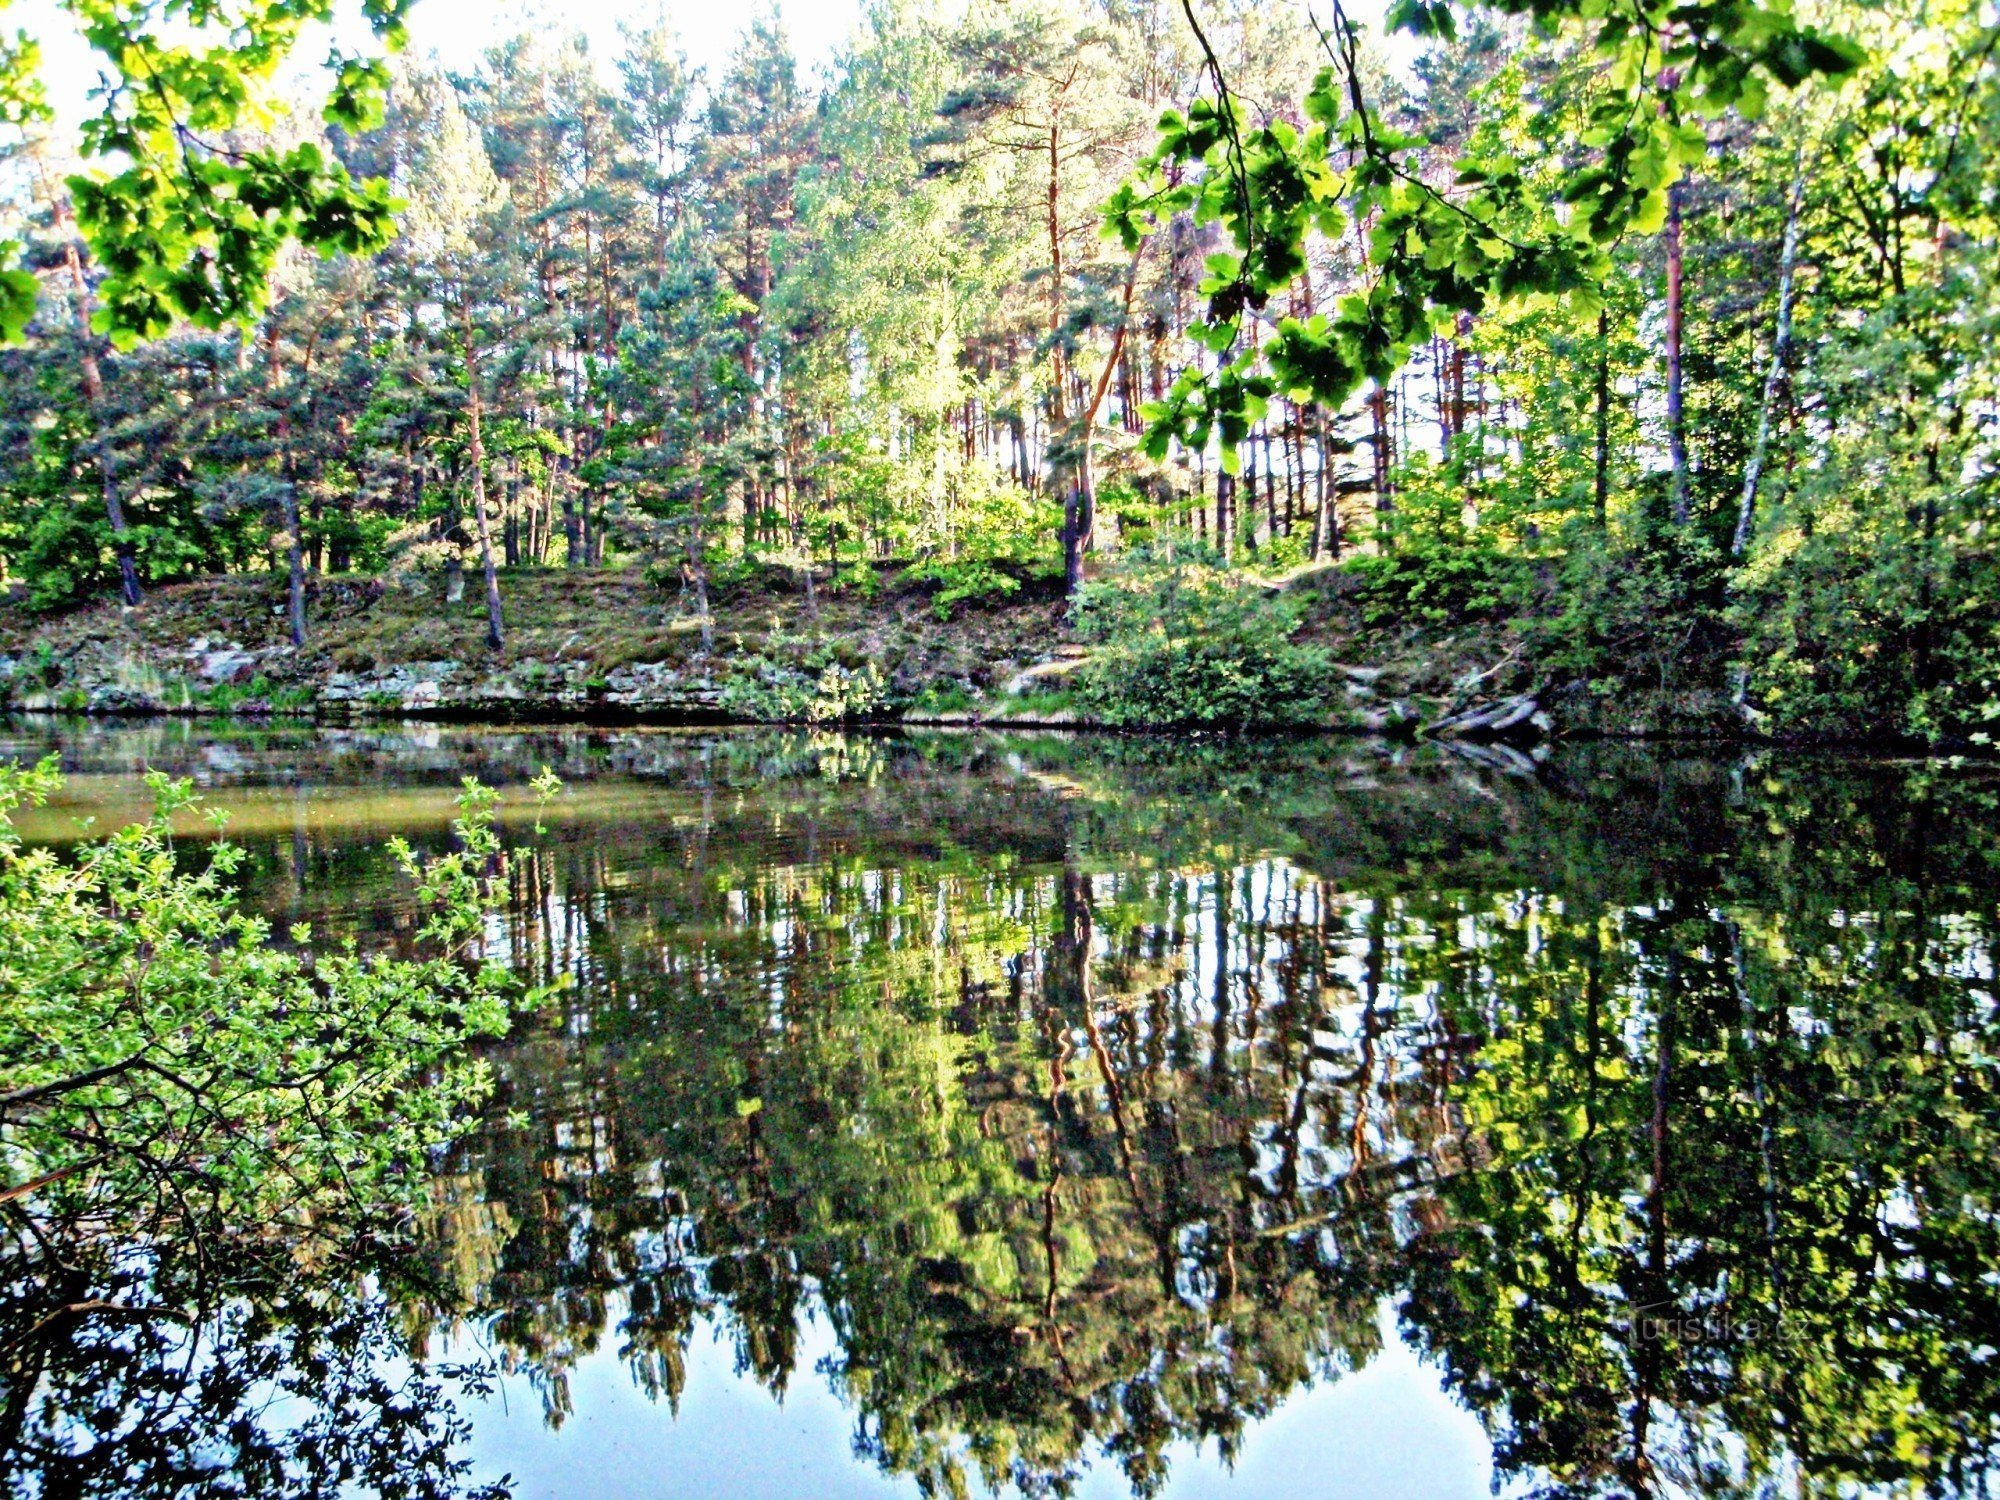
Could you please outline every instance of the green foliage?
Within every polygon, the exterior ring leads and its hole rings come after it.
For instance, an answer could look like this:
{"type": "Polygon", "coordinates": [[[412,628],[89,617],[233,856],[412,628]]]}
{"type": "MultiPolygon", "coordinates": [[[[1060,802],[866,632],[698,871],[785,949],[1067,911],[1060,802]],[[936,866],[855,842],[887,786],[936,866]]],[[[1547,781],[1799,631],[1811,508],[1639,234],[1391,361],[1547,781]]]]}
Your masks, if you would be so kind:
{"type": "Polygon", "coordinates": [[[938,584],[932,605],[939,621],[950,621],[959,605],[1001,602],[1020,593],[1024,579],[1061,579],[1061,555],[1054,544],[1060,520],[1060,507],[1047,497],[1037,497],[987,470],[969,469],[962,475],[958,490],[958,527],[951,549],[914,563],[906,575],[912,581],[938,584]]]}
{"type": "MultiPolygon", "coordinates": [[[[1401,632],[1525,632],[1550,683],[1732,695],[1742,669],[1744,720],[1773,730],[1973,743],[1993,730],[1992,503],[2000,56],[1978,4],[1598,6],[1578,0],[1399,3],[1388,20],[1425,43],[1405,73],[1370,53],[1346,11],[1321,36],[1296,8],[1245,9],[1215,57],[1185,17],[1065,0],[949,16],[883,7],[818,90],[803,81],[776,24],[752,24],[726,71],[699,77],[660,27],[631,34],[608,69],[576,37],[518,35],[463,77],[409,72],[376,120],[369,64],[342,71],[339,130],[295,160],[249,128],[294,21],[330,8],[245,2],[235,63],[211,46],[226,12],[197,7],[164,97],[217,96],[188,119],[233,121],[231,155],[172,144],[134,171],[193,174],[231,241],[206,291],[105,252],[68,273],[72,233],[53,162],[17,232],[46,309],[0,363],[0,581],[38,608],[110,594],[129,556],[139,584],[229,570],[461,570],[481,531],[512,567],[643,564],[714,646],[708,591],[808,584],[846,615],[902,578],[926,588],[941,621],[1051,590],[1068,510],[1094,527],[1078,568],[1215,542],[1223,568],[1270,574],[1343,558],[1326,630],[1365,650],[1401,632]],[[293,233],[297,194],[338,193],[310,156],[359,185],[401,163],[411,203],[392,246],[287,266],[260,327],[110,351],[75,330],[98,301],[138,297],[131,319],[210,318],[251,288],[225,269],[293,233]],[[1672,197],[1682,335],[1667,349],[1665,216],[1672,197]],[[243,194],[272,162],[292,177],[248,225],[243,194]],[[1159,97],[1205,94],[1157,123],[1159,97]],[[487,461],[473,472],[474,394],[487,461]]],[[[753,670],[738,690],[762,717],[817,714],[818,682],[765,683],[753,670]]],[[[0,115],[32,123],[31,45],[0,54],[0,115]]],[[[1173,699],[1196,658],[1247,659],[1173,633],[1152,697],[1173,699]]],[[[1196,682],[1195,721],[1239,717],[1262,688],[1196,682]]],[[[149,0],[100,19],[153,36],[175,6],[149,0]]],[[[117,94],[109,115],[151,131],[158,102],[117,94]]],[[[208,252],[151,221],[131,226],[172,256],[208,252]]],[[[359,245],[378,238],[366,205],[345,218],[359,245]]],[[[390,46],[401,5],[367,6],[390,46]]]]}
{"type": "Polygon", "coordinates": [[[992,559],[963,558],[946,561],[930,561],[912,569],[911,576],[941,585],[932,600],[934,614],[941,621],[951,621],[958,605],[965,603],[995,603],[1019,593],[1022,584],[1017,576],[996,566],[992,559]]]}
{"type": "Polygon", "coordinates": [[[753,656],[735,663],[722,692],[721,707],[730,718],[744,722],[822,724],[875,719],[885,715],[889,707],[888,683],[873,661],[854,667],[836,660],[825,650],[810,655],[803,666],[794,667],[753,656]]]}
{"type": "Polygon", "coordinates": [[[1470,527],[1466,520],[1467,499],[1450,470],[1439,471],[1426,464],[1403,471],[1385,543],[1379,551],[1358,554],[1343,564],[1346,571],[1363,582],[1362,609],[1365,620],[1373,626],[1442,626],[1497,619],[1522,602],[1530,564],[1519,553],[1503,548],[1493,526],[1470,527]]]}
{"type": "Polygon", "coordinates": [[[283,941],[241,907],[232,885],[244,851],[218,841],[197,862],[176,848],[174,821],[198,810],[190,784],[152,774],[155,815],[64,855],[24,847],[13,831],[12,810],[48,798],[61,784],[52,761],[32,769],[0,768],[0,1058],[6,1058],[4,1176],[9,1196],[45,1224],[86,1225],[109,1212],[132,1233],[191,1235],[335,1221],[413,1198],[429,1151],[461,1128],[464,1109],[487,1089],[485,1067],[461,1055],[468,1039],[503,1033],[520,990],[484,952],[485,924],[504,857],[492,825],[494,794],[467,781],[456,851],[425,861],[398,839],[390,851],[424,915],[415,955],[365,954],[295,928],[283,941]]]}
{"type": "Polygon", "coordinates": [[[1091,659],[1073,674],[1076,697],[1099,720],[1114,727],[1198,727],[1236,730],[1311,725],[1325,718],[1333,674],[1325,649],[1292,641],[1300,613],[1294,601],[1202,563],[1141,563],[1089,586],[1078,605],[1077,629],[1097,647],[1091,659]]]}
{"type": "Polygon", "coordinates": [[[179,681],[168,683],[160,696],[169,708],[199,710],[221,714],[237,713],[250,705],[257,705],[276,713],[296,712],[310,709],[317,698],[311,686],[299,684],[275,684],[261,673],[246,682],[194,683],[179,681]]]}
{"type": "Polygon", "coordinates": [[[1706,540],[1653,529],[1631,539],[1609,542],[1580,521],[1569,533],[1573,544],[1558,564],[1554,585],[1535,608],[1517,619],[1533,661],[1556,678],[1616,692],[1626,689],[1670,692],[1718,688],[1717,670],[1726,633],[1718,610],[1723,558],[1706,540]]]}
{"type": "MultiPolygon", "coordinates": [[[[284,146],[246,136],[268,112],[270,84],[308,24],[342,20],[340,0],[253,0],[225,7],[184,5],[177,0],[62,0],[113,82],[82,130],[85,155],[121,165],[70,178],[77,224],[107,275],[98,290],[97,328],[121,347],[162,335],[183,318],[210,329],[247,321],[267,304],[269,279],[284,247],[295,243],[327,253],[370,253],[390,241],[397,204],[383,179],[359,180],[311,139],[284,146]],[[209,142],[227,136],[233,149],[218,151],[209,142]]],[[[380,56],[350,55],[335,47],[324,120],[345,130],[367,129],[381,121],[389,74],[380,56]]],[[[31,46],[0,50],[0,92],[17,124],[52,117],[33,70],[39,59],[31,46]]],[[[358,15],[375,41],[389,51],[403,46],[408,0],[363,0],[358,15]]],[[[0,293],[0,335],[18,337],[26,288],[11,271],[0,293]]]]}
{"type": "Polygon", "coordinates": [[[1820,507],[1811,535],[1782,532],[1772,535],[1747,573],[1735,620],[1743,634],[1746,687],[1770,731],[1851,738],[1885,734],[1920,742],[1992,745],[2000,731],[2000,558],[1968,528],[1991,526],[1992,500],[1977,489],[1941,500],[1933,496],[1900,515],[1872,514],[1841,496],[1820,507]],[[1927,520],[1926,511],[1928,503],[1945,514],[1927,520]]]}
{"type": "MultiPolygon", "coordinates": [[[[111,534],[100,504],[91,499],[71,502],[52,501],[39,508],[19,555],[21,568],[28,581],[27,606],[36,611],[56,610],[105,593],[118,578],[111,534]]],[[[183,511],[131,526],[126,536],[145,580],[159,582],[185,577],[218,560],[217,538],[199,515],[183,511]]]]}
{"type": "MultiPolygon", "coordinates": [[[[1578,136],[1589,150],[1545,191],[1512,155],[1459,157],[1448,193],[1414,165],[1429,141],[1391,128],[1366,98],[1357,27],[1337,10],[1326,65],[1301,100],[1303,126],[1280,116],[1256,128],[1210,53],[1215,95],[1161,116],[1155,150],[1106,204],[1106,228],[1131,250],[1183,213],[1221,227],[1229,246],[1207,258],[1207,318],[1189,334],[1219,358],[1213,371],[1191,364],[1149,412],[1148,452],[1161,459],[1175,438],[1203,450],[1217,436],[1226,467],[1279,393],[1340,407],[1368,380],[1388,380],[1446,315],[1553,297],[1594,312],[1610,263],[1605,246],[1662,228],[1670,189],[1707,149],[1704,121],[1733,108],[1761,115],[1771,83],[1787,88],[1852,72],[1864,57],[1860,47],[1802,24],[1788,11],[1741,7],[1727,0],[1608,16],[1593,0],[1540,0],[1494,8],[1530,12],[1544,28],[1574,27],[1608,64],[1588,100],[1548,100],[1528,134],[1543,140],[1578,136]],[[1315,236],[1337,243],[1353,234],[1364,242],[1370,277],[1327,313],[1278,317],[1269,338],[1245,338],[1250,324],[1306,271],[1306,248],[1315,236]]],[[[1449,40],[1459,31],[1449,4],[1402,4],[1390,12],[1392,26],[1449,40]]]]}

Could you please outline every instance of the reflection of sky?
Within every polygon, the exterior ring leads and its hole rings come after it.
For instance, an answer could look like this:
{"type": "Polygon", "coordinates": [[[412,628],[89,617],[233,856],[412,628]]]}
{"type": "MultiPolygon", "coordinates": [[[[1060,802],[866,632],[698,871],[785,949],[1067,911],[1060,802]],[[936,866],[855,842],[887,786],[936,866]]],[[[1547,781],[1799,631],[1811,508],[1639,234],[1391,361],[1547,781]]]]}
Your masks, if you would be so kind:
{"type": "MultiPolygon", "coordinates": [[[[541,1398],[523,1377],[508,1378],[492,1399],[473,1409],[476,1478],[512,1473],[517,1500],[633,1500],[669,1495],[679,1500],[870,1500],[917,1495],[913,1480],[892,1480],[852,1451],[853,1416],[815,1370],[836,1348],[831,1328],[816,1315],[800,1330],[798,1371],[782,1404],[751,1377],[736,1374],[731,1344],[713,1325],[697,1334],[687,1352],[687,1377],[678,1421],[665,1405],[648,1402],[619,1359],[615,1335],[576,1365],[571,1376],[572,1411],[559,1431],[544,1424],[541,1398]]],[[[1484,1500],[1492,1474],[1488,1445],[1476,1420],[1448,1399],[1434,1370],[1421,1364],[1384,1311],[1382,1352],[1363,1370],[1299,1393],[1266,1421],[1249,1427],[1234,1473],[1222,1466],[1213,1447],[1175,1446],[1164,1500],[1280,1500],[1293,1496],[1325,1500],[1484,1500]]],[[[1100,1460],[1077,1491],[1080,1500],[1126,1500],[1129,1490],[1115,1465],[1100,1460]]],[[[610,1320],[614,1328],[625,1310],[614,1303],[610,1320]]]]}

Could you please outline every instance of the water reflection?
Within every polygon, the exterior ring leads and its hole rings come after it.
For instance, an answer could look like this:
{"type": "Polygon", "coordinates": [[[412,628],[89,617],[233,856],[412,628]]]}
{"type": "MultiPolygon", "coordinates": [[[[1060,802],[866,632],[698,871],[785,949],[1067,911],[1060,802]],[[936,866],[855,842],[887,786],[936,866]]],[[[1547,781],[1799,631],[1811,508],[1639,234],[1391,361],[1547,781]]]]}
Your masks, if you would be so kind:
{"type": "Polygon", "coordinates": [[[427,1292],[391,1299],[405,1351],[485,1350],[561,1423],[579,1416],[576,1373],[612,1352],[647,1398],[676,1411],[711,1340],[772,1393],[825,1380],[849,1413],[853,1450],[810,1457],[830,1479],[858,1461],[936,1492],[1065,1493],[1093,1468],[1149,1494],[1191,1442],[1229,1458],[1277,1408],[1382,1356],[1383,1314],[1487,1428],[1499,1481],[1544,1495],[1992,1492],[2000,1317],[1993,966],[2000,783],[1988,772],[1763,758],[1735,765],[1610,751],[1567,755],[1530,780],[1454,758],[1345,743],[1168,746],[1151,742],[423,731],[220,738],[171,728],[69,738],[81,798],[113,806],[138,760],[200,771],[237,810],[266,905],[385,941],[409,916],[376,847],[387,830],[435,840],[458,775],[516,782],[551,763],[573,790],[515,880],[505,938],[519,965],[570,979],[557,1012],[496,1052],[502,1088],[489,1121],[440,1168],[422,1237],[427,1292]]]}

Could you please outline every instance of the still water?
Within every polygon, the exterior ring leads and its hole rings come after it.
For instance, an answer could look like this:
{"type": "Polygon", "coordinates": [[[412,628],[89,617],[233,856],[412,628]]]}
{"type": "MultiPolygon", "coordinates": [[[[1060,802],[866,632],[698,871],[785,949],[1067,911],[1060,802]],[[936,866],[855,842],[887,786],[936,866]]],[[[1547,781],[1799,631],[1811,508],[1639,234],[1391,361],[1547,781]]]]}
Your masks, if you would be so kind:
{"type": "Polygon", "coordinates": [[[69,1429],[0,1430],[6,1494],[474,1494],[505,1479],[520,1497],[1034,1495],[1307,1496],[1991,1494],[2000,1416],[2000,1064],[1993,967],[2000,898],[2000,772],[1762,753],[1730,760],[1610,747],[1565,750],[1537,768],[1353,741],[1209,743],[992,735],[907,737],[585,730],[112,728],[17,722],[0,732],[0,756],[59,751],[71,778],[61,801],[22,820],[29,837],[56,843],[144,811],[143,768],[194,776],[249,853],[244,884],[259,910],[369,945],[404,941],[416,917],[383,849],[391,834],[441,848],[462,776],[515,790],[546,764],[567,788],[540,820],[522,795],[504,825],[517,855],[494,949],[560,992],[490,1055],[500,1085],[485,1118],[437,1167],[408,1280],[379,1272],[271,1304],[231,1288],[154,1358],[139,1338],[67,1363],[69,1429]]]}

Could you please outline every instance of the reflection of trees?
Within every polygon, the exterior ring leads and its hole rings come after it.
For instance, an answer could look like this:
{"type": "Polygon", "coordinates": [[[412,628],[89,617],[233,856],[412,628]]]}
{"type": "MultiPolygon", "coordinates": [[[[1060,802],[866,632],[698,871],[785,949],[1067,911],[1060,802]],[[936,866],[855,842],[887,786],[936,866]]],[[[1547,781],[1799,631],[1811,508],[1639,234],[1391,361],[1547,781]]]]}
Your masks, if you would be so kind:
{"type": "MultiPolygon", "coordinates": [[[[1880,820],[1885,806],[1920,824],[1934,812],[1921,784],[1889,803],[1829,778],[1799,801],[1774,781],[1742,810],[1758,833],[1715,869],[1665,871],[1656,903],[1520,926],[1550,984],[1546,993],[1487,986],[1478,1065],[1459,1093],[1471,1122],[1494,1151],[1493,1170],[1456,1175],[1442,1189],[1456,1228],[1447,1249],[1414,1276],[1407,1319],[1493,1426],[1503,1465],[1546,1473],[1553,1493],[1765,1493],[1795,1472],[1814,1494],[1850,1484],[1984,1494],[2000,1408],[1990,1347],[1996,1305],[1994,898],[1986,851],[1927,844],[1880,820]]],[[[1961,817],[1991,815],[1976,785],[1953,793],[1961,817]]]]}
{"type": "Polygon", "coordinates": [[[361,1243],[335,1255],[323,1249],[308,1260],[254,1233],[241,1241],[146,1247],[64,1242],[59,1270],[9,1255],[0,1296],[0,1495],[203,1500],[325,1500],[353,1494],[423,1500],[479,1500],[499,1492],[473,1484],[459,1446],[468,1428],[453,1402],[485,1386],[480,1370],[411,1360],[410,1325],[429,1321],[427,1282],[402,1255],[361,1243]]]}
{"type": "MultiPolygon", "coordinates": [[[[1502,794],[1446,766],[1363,797],[1328,796],[1318,749],[1179,773],[1152,748],[1070,757],[1031,743],[1002,781],[1033,855],[1012,854],[988,772],[947,758],[904,767],[924,824],[882,807],[886,842],[850,807],[798,801],[751,833],[742,801],[684,821],[651,850],[566,851],[535,874],[535,920],[568,935],[579,984],[559,1032],[511,1050],[503,1065],[524,1130],[494,1130],[468,1162],[519,1227],[481,1288],[503,1340],[564,1410],[563,1373],[624,1299],[619,1345],[648,1389],[673,1400],[692,1329],[720,1318],[746,1370],[777,1389],[795,1374],[794,1330],[807,1305],[823,1306],[839,1339],[828,1373],[854,1406],[863,1451],[949,1491],[973,1478],[1056,1489],[1100,1448],[1148,1488],[1179,1438],[1222,1443],[1306,1381],[1372,1357],[1379,1298],[1404,1297],[1404,1325],[1493,1429],[1502,1464],[1565,1492],[1756,1490],[1790,1469],[1834,1481],[1964,1483],[1992,1443],[1978,1329],[1992,1326],[1990,1007],[1991,897],[1980,872],[1878,825],[1793,839],[1788,818],[1825,819],[1828,793],[1739,792],[1701,767],[1582,777],[1574,795],[1502,794]],[[1254,775],[1266,796],[1219,796],[1254,775]],[[1397,859],[1399,817],[1419,857],[1397,859]]],[[[1879,788],[1853,785],[1853,804],[1879,810],[1879,788]]]]}
{"type": "MultiPolygon", "coordinates": [[[[406,754],[442,789],[464,768],[498,781],[551,761],[579,790],[537,860],[517,864],[508,937],[522,961],[572,981],[543,1025],[496,1055],[504,1086],[492,1123],[437,1177],[426,1222],[442,1272],[561,1419],[574,1362],[609,1342],[652,1396],[677,1401],[696,1329],[723,1326],[745,1371],[777,1390],[796,1378],[801,1314],[820,1309],[837,1337],[825,1372],[850,1404],[864,1453],[945,1493],[983,1480],[1051,1491],[1103,1451],[1147,1488],[1181,1438],[1222,1445],[1302,1385],[1373,1357],[1382,1298],[1492,1433],[1503,1470],[1552,1494],[1825,1493],[1860,1486],[1977,1493],[1994,1443],[1995,1224],[1994,795],[1979,777],[1853,766],[1733,767],[1607,752],[1562,757],[1538,783],[1508,783],[1445,757],[1356,746],[957,738],[908,743],[780,736],[479,736],[468,750],[446,733],[406,754]]],[[[395,890],[357,885],[373,851],[311,827],[248,839],[275,905],[320,913],[353,893],[367,942],[406,941],[409,915],[395,890]]],[[[428,1298],[397,1305],[406,1329],[433,1323],[428,1298]]],[[[266,1297],[272,1339],[302,1308],[266,1297]]],[[[273,1342],[268,1372],[302,1357],[273,1342]]]]}

